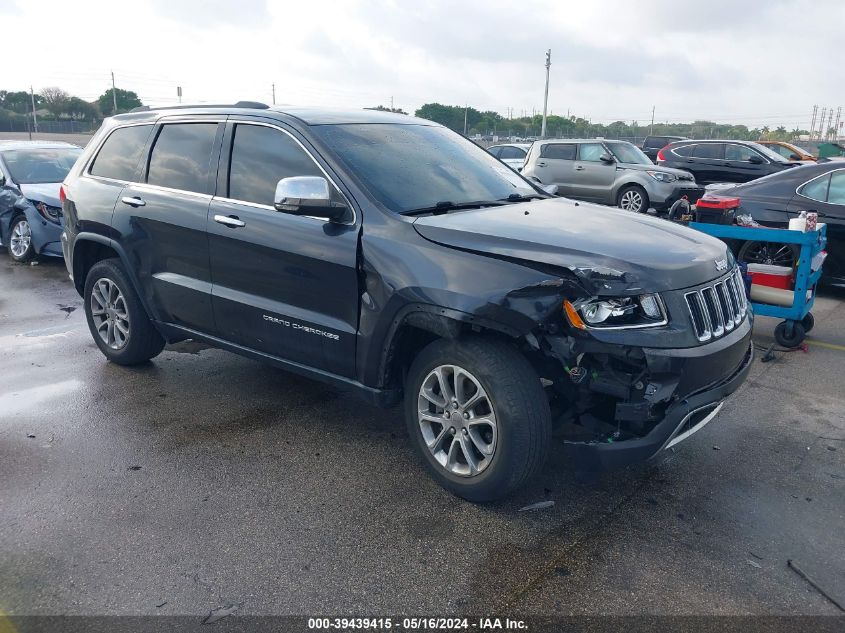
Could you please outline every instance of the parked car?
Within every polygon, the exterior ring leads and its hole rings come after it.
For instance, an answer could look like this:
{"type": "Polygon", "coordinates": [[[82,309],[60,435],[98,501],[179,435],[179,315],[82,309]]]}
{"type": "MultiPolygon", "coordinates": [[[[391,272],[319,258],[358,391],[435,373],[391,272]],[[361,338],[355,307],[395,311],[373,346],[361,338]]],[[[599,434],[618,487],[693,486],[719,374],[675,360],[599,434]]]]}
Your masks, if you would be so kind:
{"type": "Polygon", "coordinates": [[[511,143],[507,144],[496,145],[489,147],[487,151],[500,160],[517,171],[521,170],[525,160],[527,153],[531,146],[531,143],[511,143]]]}
{"type": "Polygon", "coordinates": [[[704,194],[704,188],[697,185],[693,176],[687,171],[656,166],[633,144],[623,141],[590,140],[557,140],[539,141],[532,145],[522,170],[523,175],[543,185],[557,185],[559,195],[609,205],[614,205],[629,211],[644,212],[653,207],[659,211],[667,209],[685,195],[693,204],[704,194]]]}
{"type": "Polygon", "coordinates": [[[62,256],[60,240],[62,229],[62,214],[59,193],[60,184],[77,158],[83,152],[81,148],[67,143],[36,141],[0,141],[0,243],[6,246],[11,257],[22,263],[37,255],[62,256]]]}
{"type": "Polygon", "coordinates": [[[644,154],[652,161],[656,161],[657,152],[670,143],[678,141],[687,140],[687,137],[679,136],[673,136],[662,135],[658,136],[647,136],[644,140],[641,148],[644,154]]]}
{"type": "MultiPolygon", "coordinates": [[[[725,244],[702,233],[657,219],[552,197],[463,137],[431,121],[383,112],[286,108],[243,102],[230,107],[179,107],[135,112],[107,118],[63,184],[66,265],[82,298],[91,335],[102,353],[117,365],[134,365],[157,356],[166,342],[192,338],[354,391],[372,404],[391,405],[402,400],[411,443],[435,479],[453,493],[478,502],[499,498],[521,486],[540,469],[550,448],[553,407],[572,458],[587,467],[610,466],[644,460],[688,437],[716,416],[722,401],[742,384],[751,366],[751,319],[736,265],[725,244]]],[[[351,420],[336,431],[355,434],[351,420]]]]}
{"type": "MultiPolygon", "coordinates": [[[[740,198],[740,213],[749,214],[761,224],[779,228],[786,228],[790,218],[797,217],[801,211],[816,211],[819,216],[818,221],[827,224],[828,257],[824,265],[822,281],[831,285],[845,286],[845,161],[832,160],[803,166],[729,188],[719,189],[717,195],[740,198]]],[[[792,266],[797,258],[799,249],[783,244],[760,242],[746,242],[738,249],[738,259],[750,262],[792,266]]]]}
{"type": "Polygon", "coordinates": [[[782,141],[758,141],[759,144],[764,146],[779,154],[784,158],[790,161],[816,162],[816,158],[813,154],[793,144],[782,141]]]}
{"type": "Polygon", "coordinates": [[[745,182],[798,165],[800,162],[787,160],[777,153],[755,142],[714,140],[688,140],[673,143],[657,152],[657,165],[688,170],[694,175],[697,182],[704,184],[719,182],[745,182]]]}

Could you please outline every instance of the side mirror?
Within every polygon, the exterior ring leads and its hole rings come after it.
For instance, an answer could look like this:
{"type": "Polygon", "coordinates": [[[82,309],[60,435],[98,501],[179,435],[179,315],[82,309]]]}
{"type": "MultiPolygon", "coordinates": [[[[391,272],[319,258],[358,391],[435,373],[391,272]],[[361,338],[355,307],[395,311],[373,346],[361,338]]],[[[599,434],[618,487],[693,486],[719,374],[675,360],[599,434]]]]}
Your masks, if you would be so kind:
{"type": "Polygon", "coordinates": [[[274,199],[274,208],[278,211],[294,215],[318,217],[333,221],[342,219],[347,211],[347,207],[343,204],[331,202],[331,192],[327,181],[324,177],[302,176],[283,178],[277,184],[274,199]]]}
{"type": "Polygon", "coordinates": [[[550,184],[548,185],[542,185],[541,188],[542,190],[551,195],[557,195],[559,190],[559,186],[555,184],[550,184]]]}
{"type": "Polygon", "coordinates": [[[749,162],[753,164],[761,164],[765,161],[760,156],[752,154],[749,158],[749,162]]]}
{"type": "Polygon", "coordinates": [[[603,153],[599,158],[599,160],[603,162],[609,164],[615,162],[614,158],[608,153],[603,153]]]}
{"type": "Polygon", "coordinates": [[[789,158],[794,161],[798,161],[802,160],[800,156],[798,154],[792,153],[789,158]]]}

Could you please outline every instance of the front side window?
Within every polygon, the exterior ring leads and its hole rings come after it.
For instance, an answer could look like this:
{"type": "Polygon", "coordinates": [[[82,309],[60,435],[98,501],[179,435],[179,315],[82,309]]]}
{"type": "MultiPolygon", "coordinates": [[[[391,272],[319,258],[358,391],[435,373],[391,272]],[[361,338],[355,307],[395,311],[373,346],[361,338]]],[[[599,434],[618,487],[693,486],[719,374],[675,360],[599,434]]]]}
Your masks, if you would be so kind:
{"type": "Polygon", "coordinates": [[[522,177],[475,144],[452,131],[439,126],[411,124],[335,124],[310,126],[313,132],[326,148],[337,156],[351,175],[355,176],[374,199],[387,209],[400,213],[431,207],[442,202],[457,204],[507,199],[512,194],[537,195],[537,190],[522,177]]]}
{"type": "Polygon", "coordinates": [[[601,143],[584,143],[579,146],[579,161],[596,162],[600,162],[600,157],[607,152],[601,143]]]}
{"type": "Polygon", "coordinates": [[[178,123],[166,124],[162,127],[151,153],[147,180],[148,184],[197,193],[208,193],[211,154],[218,127],[216,123],[178,123]]]}
{"type": "Polygon", "coordinates": [[[734,144],[727,144],[725,151],[725,160],[734,161],[742,161],[746,162],[750,161],[752,156],[760,156],[755,152],[746,146],[734,144]]]}
{"type": "Polygon", "coordinates": [[[799,190],[800,194],[810,199],[821,202],[826,202],[828,199],[828,191],[831,179],[831,174],[826,174],[810,181],[804,185],[799,190]]]}
{"type": "Polygon", "coordinates": [[[574,160],[576,156],[577,145],[570,143],[551,143],[543,145],[540,156],[541,158],[567,160],[574,160]]]}
{"type": "Polygon", "coordinates": [[[288,135],[276,129],[263,126],[239,124],[235,127],[228,181],[228,198],[272,206],[277,182],[285,177],[306,176],[323,176],[322,172],[307,153],[288,135]]]}
{"type": "Polygon", "coordinates": [[[841,205],[845,205],[845,171],[838,170],[832,173],[829,186],[827,202],[831,204],[841,205]]]}
{"type": "Polygon", "coordinates": [[[724,145],[719,143],[702,143],[695,146],[693,152],[692,156],[696,158],[711,159],[721,159],[723,156],[723,151],[724,145]]]}
{"type": "Polygon", "coordinates": [[[625,142],[608,142],[607,147],[620,164],[621,163],[647,165],[653,165],[652,161],[638,148],[632,144],[625,142]]]}
{"type": "Polygon", "coordinates": [[[90,169],[91,175],[126,181],[133,180],[146,143],[152,129],[153,125],[139,125],[115,129],[109,136],[101,148],[90,169]]]}
{"type": "Polygon", "coordinates": [[[68,172],[82,152],[82,149],[75,147],[67,148],[39,148],[16,150],[8,150],[3,153],[3,158],[9,170],[12,181],[18,184],[58,183],[63,181],[68,172]]]}

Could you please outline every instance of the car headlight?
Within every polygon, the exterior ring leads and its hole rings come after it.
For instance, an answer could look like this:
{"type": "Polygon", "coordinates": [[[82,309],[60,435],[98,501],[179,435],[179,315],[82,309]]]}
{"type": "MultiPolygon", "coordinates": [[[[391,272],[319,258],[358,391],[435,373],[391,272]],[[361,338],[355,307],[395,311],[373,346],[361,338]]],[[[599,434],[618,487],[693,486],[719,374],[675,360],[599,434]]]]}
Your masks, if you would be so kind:
{"type": "Polygon", "coordinates": [[[659,296],[655,294],[645,294],[640,296],[612,298],[596,298],[574,303],[566,301],[564,305],[565,311],[570,324],[579,329],[598,328],[627,328],[650,327],[664,325],[667,321],[666,314],[659,296]]]}
{"type": "Polygon", "coordinates": [[[62,216],[61,208],[48,205],[43,202],[30,200],[30,201],[42,217],[51,222],[55,223],[59,223],[62,216]]]}
{"type": "Polygon", "coordinates": [[[652,171],[650,170],[646,172],[654,179],[660,182],[668,183],[673,182],[677,180],[677,176],[666,172],[656,171],[652,171]]]}

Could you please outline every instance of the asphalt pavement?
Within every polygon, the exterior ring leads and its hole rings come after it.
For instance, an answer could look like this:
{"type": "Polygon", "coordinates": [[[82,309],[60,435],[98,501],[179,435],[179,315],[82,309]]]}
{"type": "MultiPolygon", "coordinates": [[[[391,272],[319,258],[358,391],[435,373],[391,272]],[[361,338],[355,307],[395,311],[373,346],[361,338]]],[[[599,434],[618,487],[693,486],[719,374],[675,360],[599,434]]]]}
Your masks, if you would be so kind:
{"type": "MultiPolygon", "coordinates": [[[[493,505],[474,505],[452,497],[429,479],[411,451],[399,410],[378,410],[341,391],[191,341],[171,346],[152,362],[134,369],[111,365],[100,355],[86,327],[81,302],[58,259],[20,266],[0,251],[0,611],[12,615],[79,614],[179,614],[205,617],[212,609],[236,603],[240,614],[668,614],[841,615],[831,598],[845,605],[845,293],[828,293],[817,301],[816,324],[806,352],[776,353],[773,362],[756,360],[749,380],[708,427],[655,462],[584,481],[557,452],[540,477],[511,500],[493,505]],[[532,511],[519,510],[538,501],[554,501],[554,506],[532,511]],[[817,589],[787,565],[790,560],[815,582],[817,589]]],[[[776,321],[760,317],[754,339],[766,346],[776,321]]]]}

